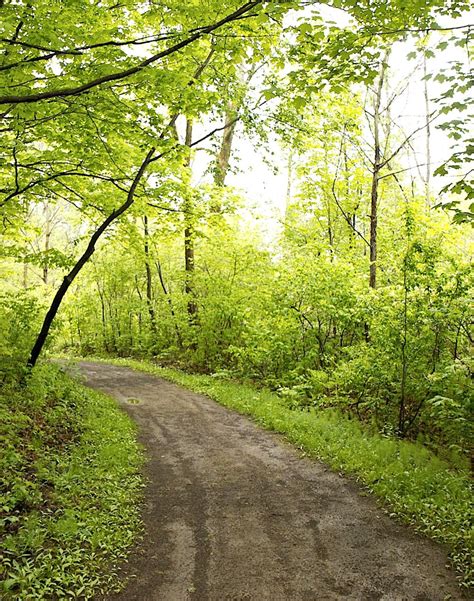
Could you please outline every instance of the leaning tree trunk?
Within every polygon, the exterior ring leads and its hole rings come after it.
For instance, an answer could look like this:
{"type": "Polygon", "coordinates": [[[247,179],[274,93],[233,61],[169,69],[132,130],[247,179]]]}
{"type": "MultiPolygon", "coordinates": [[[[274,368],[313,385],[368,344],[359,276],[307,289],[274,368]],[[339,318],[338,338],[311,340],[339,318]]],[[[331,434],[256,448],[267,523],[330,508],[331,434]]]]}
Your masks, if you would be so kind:
{"type": "Polygon", "coordinates": [[[97,229],[91,237],[88,245],[85,251],[68,274],[64,278],[54,297],[50,307],[45,317],[39,334],[32,349],[27,365],[30,369],[34,367],[47,339],[52,323],[71,284],[95,251],[95,245],[111,223],[123,214],[134,202],[135,192],[138,185],[143,176],[145,171],[152,159],[155,149],[153,147],[147,154],[138,171],[132,183],[128,192],[126,201],[118,208],[109,215],[97,229]]]}

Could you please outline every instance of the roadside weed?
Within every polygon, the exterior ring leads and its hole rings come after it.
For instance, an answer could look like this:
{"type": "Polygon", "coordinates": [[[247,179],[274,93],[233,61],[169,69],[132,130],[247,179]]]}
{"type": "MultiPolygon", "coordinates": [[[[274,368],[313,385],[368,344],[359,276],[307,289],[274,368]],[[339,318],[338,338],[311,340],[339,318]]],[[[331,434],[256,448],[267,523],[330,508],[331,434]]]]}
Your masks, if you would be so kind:
{"type": "Polygon", "coordinates": [[[5,453],[0,460],[1,484],[0,597],[5,600],[24,601],[38,599],[90,599],[97,593],[119,587],[120,564],[140,530],[139,504],[142,485],[140,470],[142,453],[136,442],[136,430],[130,419],[119,410],[111,398],[85,388],[52,366],[38,366],[26,388],[11,385],[1,396],[2,438],[5,453]]]}

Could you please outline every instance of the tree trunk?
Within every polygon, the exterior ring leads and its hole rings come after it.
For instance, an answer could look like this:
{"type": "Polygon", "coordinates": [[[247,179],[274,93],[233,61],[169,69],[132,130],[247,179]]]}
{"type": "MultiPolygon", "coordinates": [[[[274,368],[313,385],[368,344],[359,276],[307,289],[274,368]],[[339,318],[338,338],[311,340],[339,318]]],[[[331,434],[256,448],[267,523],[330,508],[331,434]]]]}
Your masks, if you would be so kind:
{"type": "Polygon", "coordinates": [[[150,321],[151,332],[154,340],[156,340],[157,334],[156,318],[153,301],[152,277],[150,264],[149,239],[148,217],[146,215],[143,217],[144,229],[144,246],[145,260],[146,282],[146,298],[150,321]]]}
{"type": "Polygon", "coordinates": [[[287,221],[289,217],[289,213],[292,199],[293,170],[293,151],[291,148],[289,151],[287,165],[287,184],[285,200],[285,221],[287,221]]]}
{"type": "MultiPolygon", "coordinates": [[[[187,296],[187,307],[188,317],[190,325],[195,325],[197,316],[197,305],[195,301],[194,279],[195,265],[195,248],[194,243],[195,239],[194,222],[194,209],[192,200],[189,194],[184,202],[184,219],[185,223],[184,234],[185,281],[185,292],[187,296]]],[[[192,136],[193,128],[191,119],[187,119],[186,126],[186,130],[185,145],[190,149],[192,142],[192,136]]],[[[185,162],[185,167],[190,168],[191,162],[190,152],[185,162]]]]}
{"type": "Polygon", "coordinates": [[[47,200],[44,206],[45,228],[45,241],[44,245],[45,257],[45,262],[43,268],[43,280],[45,285],[49,284],[48,283],[49,266],[48,263],[48,252],[50,248],[50,243],[52,228],[50,209],[49,203],[47,200]]]}
{"type": "Polygon", "coordinates": [[[371,190],[370,231],[369,248],[370,265],[369,286],[375,290],[377,283],[377,255],[378,199],[379,176],[381,167],[380,123],[382,93],[386,70],[386,61],[389,53],[385,53],[380,70],[374,105],[374,153],[372,177],[371,190]]]}
{"type": "Polygon", "coordinates": [[[102,325],[103,345],[105,351],[109,353],[109,348],[107,336],[106,312],[103,290],[102,292],[99,282],[97,282],[97,288],[100,300],[101,308],[101,321],[102,325]]]}
{"type": "Polygon", "coordinates": [[[228,172],[234,134],[237,122],[236,118],[238,110],[235,102],[229,101],[225,117],[225,124],[231,124],[224,129],[221,146],[216,161],[215,184],[219,186],[224,186],[226,177],[228,172]]]}
{"type": "Polygon", "coordinates": [[[408,368],[406,351],[407,349],[407,333],[408,329],[407,324],[408,300],[407,266],[407,257],[405,257],[404,262],[403,280],[404,292],[403,317],[403,335],[401,347],[401,361],[402,365],[401,380],[400,401],[399,405],[398,426],[397,430],[400,437],[404,437],[405,429],[406,393],[406,388],[408,368]]]}
{"type": "Polygon", "coordinates": [[[156,264],[157,269],[161,286],[167,300],[170,310],[171,315],[173,319],[176,335],[177,341],[180,349],[184,348],[183,347],[183,343],[181,333],[179,328],[178,323],[174,309],[173,304],[169,291],[166,286],[164,280],[160,261],[157,261],[156,264]]]}
{"type": "Polygon", "coordinates": [[[427,68],[427,61],[426,50],[424,53],[423,65],[424,79],[423,77],[424,85],[425,115],[426,131],[426,144],[425,149],[426,157],[425,184],[425,198],[427,206],[431,207],[431,192],[430,188],[431,182],[431,133],[430,122],[431,124],[430,107],[428,91],[427,68]]]}
{"type": "Polygon", "coordinates": [[[76,263],[73,268],[64,278],[54,297],[52,302],[43,322],[42,326],[31,352],[27,365],[30,369],[34,367],[47,339],[52,323],[71,284],[95,251],[95,245],[111,223],[119,217],[133,204],[136,189],[155,152],[155,148],[152,148],[147,154],[138,171],[134,179],[128,192],[126,201],[106,218],[93,234],[85,251],[76,263]]]}
{"type": "MultiPolygon", "coordinates": [[[[370,265],[369,286],[374,289],[376,288],[377,271],[377,267],[376,263],[377,259],[377,237],[378,215],[378,176],[379,170],[376,163],[374,163],[374,170],[372,175],[371,198],[370,227],[370,265]]],[[[377,145],[375,155],[375,160],[380,160],[380,149],[377,145]]]]}

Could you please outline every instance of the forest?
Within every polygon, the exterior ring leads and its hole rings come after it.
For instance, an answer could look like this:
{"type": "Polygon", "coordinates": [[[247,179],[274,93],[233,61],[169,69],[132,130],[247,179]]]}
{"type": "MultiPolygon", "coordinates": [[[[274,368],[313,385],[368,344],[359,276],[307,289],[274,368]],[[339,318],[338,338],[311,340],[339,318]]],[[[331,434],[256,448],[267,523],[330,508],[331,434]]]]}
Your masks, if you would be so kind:
{"type": "MultiPolygon", "coordinates": [[[[58,361],[90,357],[157,371],[212,397],[220,387],[244,387],[256,399],[269,394],[288,420],[321,419],[321,428],[356,428],[358,436],[412,451],[407,465],[391,475],[394,481],[408,470],[416,483],[418,460],[432,466],[423,490],[407,484],[396,500],[391,488],[379,493],[393,511],[451,549],[451,559],[465,588],[472,584],[472,486],[473,446],[472,327],[474,183],[472,161],[472,10],[467,0],[283,0],[157,1],[3,0],[0,4],[1,26],[0,96],[1,142],[0,177],[1,253],[0,286],[0,412],[2,423],[0,557],[4,599],[87,598],[116,584],[115,563],[123,559],[140,526],[136,503],[141,493],[141,455],[134,427],[107,397],[83,387],[58,369],[58,361]],[[101,515],[89,523],[92,505],[77,496],[86,478],[99,499],[103,473],[112,473],[101,515]],[[92,452],[95,474],[70,474],[92,452]],[[114,453],[97,451],[110,435],[114,453]],[[84,565],[84,547],[91,556],[84,565]]],[[[386,478],[367,465],[359,476],[369,487],[386,478]]],[[[331,465],[339,450],[316,453],[331,465]]],[[[382,446],[374,449],[373,465],[384,463],[382,446]]]]}

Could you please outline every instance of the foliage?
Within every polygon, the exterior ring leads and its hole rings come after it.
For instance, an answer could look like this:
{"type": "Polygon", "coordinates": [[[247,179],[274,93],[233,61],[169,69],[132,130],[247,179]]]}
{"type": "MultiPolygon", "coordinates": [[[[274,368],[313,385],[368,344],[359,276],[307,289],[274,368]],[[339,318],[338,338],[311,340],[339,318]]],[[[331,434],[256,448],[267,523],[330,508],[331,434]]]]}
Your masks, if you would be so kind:
{"type": "MultiPolygon", "coordinates": [[[[472,243],[467,225],[472,219],[472,183],[464,169],[473,150],[466,118],[472,86],[468,72],[470,27],[462,21],[470,7],[468,1],[336,0],[328,5],[297,0],[178,2],[62,2],[3,0],[1,4],[0,115],[0,233],[1,237],[0,350],[7,389],[19,403],[11,427],[17,433],[16,416],[49,436],[34,419],[49,413],[49,403],[32,408],[50,380],[34,374],[26,397],[11,383],[27,375],[33,351],[63,350],[71,354],[94,354],[150,358],[198,372],[222,373],[254,381],[278,392],[285,421],[315,419],[317,409],[334,410],[387,438],[388,449],[407,448],[398,439],[417,441],[461,471],[472,461],[472,243]],[[251,184],[246,193],[228,184],[248,143],[255,145],[271,170],[284,172],[283,153],[288,157],[288,182],[284,213],[271,217],[271,235],[258,221],[263,208],[251,184]],[[425,89],[425,112],[410,132],[399,113],[412,83],[425,89]],[[417,63],[403,81],[395,81],[393,65],[402,50],[417,63]],[[445,153],[434,161],[432,127],[444,132],[445,153]],[[453,224],[436,206],[454,211],[453,224]]],[[[70,451],[80,453],[88,403],[94,394],[72,392],[64,383],[66,410],[58,399],[53,426],[71,434],[70,451]],[[78,432],[68,422],[68,398],[78,406],[78,432]]],[[[26,461],[56,461],[54,447],[25,458],[19,445],[23,481],[30,482],[26,461]]],[[[337,434],[345,441],[346,418],[339,429],[334,425],[334,453],[339,457],[337,434]]],[[[56,544],[44,550],[58,558],[65,543],[56,532],[56,544]]],[[[48,533],[48,522],[38,518],[30,533],[48,533]]],[[[400,508],[410,491],[400,488],[393,503],[400,508]]],[[[40,505],[43,492],[33,486],[32,500],[40,505]]],[[[61,496],[74,514],[73,498],[61,496]]],[[[449,513],[453,497],[443,497],[449,513]]]]}
{"type": "Polygon", "coordinates": [[[366,283],[367,261],[340,214],[332,215],[332,243],[327,236],[326,207],[293,206],[282,242],[283,256],[276,259],[260,249],[258,239],[249,239],[232,223],[199,225],[202,233],[195,246],[200,259],[194,278],[199,315],[199,324],[189,324],[175,233],[162,241],[159,228],[150,230],[150,260],[154,271],[153,306],[159,325],[155,334],[151,331],[144,289],[145,263],[138,232],[132,225],[127,230],[133,237],[133,252],[112,271],[108,266],[115,262],[116,251],[110,246],[86,273],[84,283],[64,312],[61,339],[63,348],[81,353],[150,356],[199,371],[229,370],[241,376],[252,378],[292,396],[295,405],[334,405],[374,425],[382,432],[422,440],[457,463],[468,463],[472,449],[472,434],[468,426],[472,412],[470,341],[470,311],[472,288],[469,247],[461,229],[446,231],[447,217],[431,214],[421,200],[383,214],[381,273],[379,289],[369,290],[366,283]],[[440,395],[459,407],[459,419],[454,421],[445,412],[434,413],[431,399],[440,395]],[[458,247],[466,243],[466,257],[459,256],[458,247]],[[159,284],[158,270],[165,282],[166,294],[159,284]]]}
{"type": "Polygon", "coordinates": [[[13,369],[18,369],[18,361],[24,358],[32,344],[38,326],[39,318],[40,305],[37,299],[26,291],[16,292],[6,292],[0,296],[0,354],[4,366],[8,360],[11,364],[13,369]]]}
{"type": "Polygon", "coordinates": [[[2,599],[90,599],[96,592],[117,588],[121,564],[140,527],[138,505],[142,483],[138,470],[142,462],[142,456],[135,440],[135,429],[128,418],[118,410],[111,399],[82,387],[54,366],[41,366],[36,369],[25,386],[10,380],[1,393],[2,446],[4,450],[1,461],[1,518],[2,530],[0,586],[2,599]]]}
{"type": "Polygon", "coordinates": [[[452,470],[448,464],[420,445],[394,439],[369,432],[355,421],[345,418],[335,410],[294,411],[275,393],[247,384],[241,384],[224,379],[217,375],[191,375],[175,369],[157,367],[153,364],[126,359],[106,360],[115,364],[124,365],[163,377],[207,396],[228,407],[251,417],[264,427],[282,434],[306,454],[326,462],[334,469],[352,475],[380,498],[389,513],[415,525],[418,530],[450,546],[452,562],[463,576],[464,586],[473,585],[473,556],[472,525],[469,520],[472,496],[472,484],[468,474],[452,470]]]}

